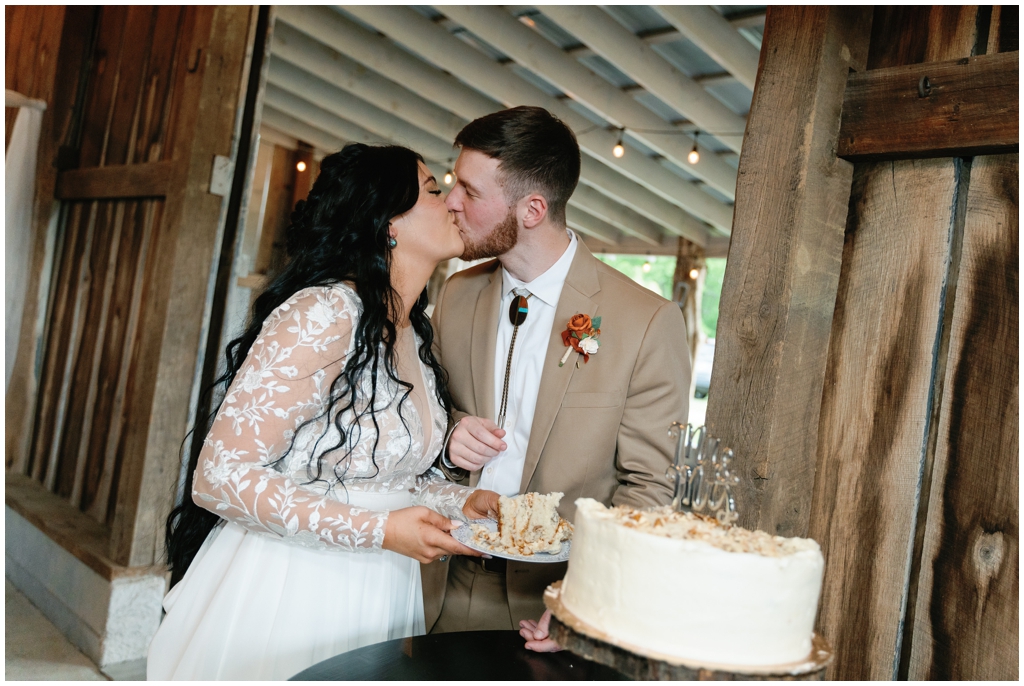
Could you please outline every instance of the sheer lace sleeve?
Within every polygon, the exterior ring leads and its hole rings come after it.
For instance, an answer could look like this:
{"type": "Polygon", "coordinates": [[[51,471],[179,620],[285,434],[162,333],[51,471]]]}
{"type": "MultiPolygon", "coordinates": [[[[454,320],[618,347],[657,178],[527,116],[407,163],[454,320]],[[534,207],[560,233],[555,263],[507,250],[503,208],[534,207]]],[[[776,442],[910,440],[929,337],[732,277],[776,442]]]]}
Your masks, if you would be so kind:
{"type": "Polygon", "coordinates": [[[415,499],[417,504],[425,506],[451,519],[468,521],[462,509],[470,494],[474,489],[451,482],[444,478],[439,472],[432,468],[417,477],[415,499]]]}
{"type": "Polygon", "coordinates": [[[297,428],[306,420],[321,413],[330,392],[330,384],[343,367],[358,307],[341,288],[318,287],[301,290],[269,316],[230,387],[205,441],[194,476],[193,499],[199,505],[251,531],[280,537],[308,547],[357,552],[379,552],[382,548],[387,512],[356,508],[332,499],[268,466],[287,451],[297,428]]]}

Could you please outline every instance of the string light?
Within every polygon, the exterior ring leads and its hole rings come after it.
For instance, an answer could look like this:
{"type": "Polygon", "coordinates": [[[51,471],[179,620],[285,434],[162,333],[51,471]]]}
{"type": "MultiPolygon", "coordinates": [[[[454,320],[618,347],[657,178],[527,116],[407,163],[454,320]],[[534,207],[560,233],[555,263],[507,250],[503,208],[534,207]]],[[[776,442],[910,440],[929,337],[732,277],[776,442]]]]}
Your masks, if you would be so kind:
{"type": "Polygon", "coordinates": [[[697,139],[700,133],[699,131],[694,134],[694,145],[687,157],[688,162],[692,165],[694,165],[698,163],[700,159],[700,155],[698,149],[697,139]]]}
{"type": "Polygon", "coordinates": [[[305,162],[300,160],[296,163],[296,168],[298,172],[303,172],[306,170],[307,166],[305,162]]]}
{"type": "Polygon", "coordinates": [[[699,272],[697,268],[692,268],[689,272],[689,276],[691,280],[695,280],[699,277],[699,272]]]}
{"type": "Polygon", "coordinates": [[[652,270],[652,265],[650,261],[650,253],[648,253],[648,257],[643,264],[641,268],[644,273],[648,273],[652,270]]]}
{"type": "Polygon", "coordinates": [[[623,129],[620,129],[618,140],[616,144],[612,150],[613,156],[617,158],[622,158],[625,153],[625,149],[623,143],[623,129]]]}
{"type": "Polygon", "coordinates": [[[450,170],[445,173],[443,178],[444,184],[448,186],[452,185],[454,178],[453,174],[451,170],[450,170]]]}

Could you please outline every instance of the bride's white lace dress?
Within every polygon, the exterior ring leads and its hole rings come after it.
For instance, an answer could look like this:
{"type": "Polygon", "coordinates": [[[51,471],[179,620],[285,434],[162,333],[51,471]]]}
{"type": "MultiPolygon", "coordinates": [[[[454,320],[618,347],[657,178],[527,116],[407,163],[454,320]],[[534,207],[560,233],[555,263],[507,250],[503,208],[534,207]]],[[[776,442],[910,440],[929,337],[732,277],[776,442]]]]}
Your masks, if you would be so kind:
{"type": "Polygon", "coordinates": [[[406,390],[380,372],[375,388],[369,373],[363,374],[357,396],[363,408],[373,399],[378,428],[366,417],[356,422],[357,408],[341,412],[338,423],[346,430],[345,449],[327,451],[340,443],[334,417],[324,418],[332,384],[352,352],[362,304],[354,290],[343,284],[301,290],[269,316],[223,401],[202,450],[194,479],[193,498],[226,520],[211,532],[183,579],[164,598],[167,613],[151,645],[147,667],[148,679],[285,679],[323,659],[367,644],[424,633],[419,562],[381,548],[389,511],[422,504],[448,517],[463,519],[462,506],[471,490],[452,484],[430,468],[441,447],[448,418],[436,397],[433,373],[416,355],[421,342],[410,327],[400,333],[396,346],[399,377],[415,387],[405,402],[399,402],[406,390]],[[351,448],[351,459],[338,461],[351,448]]]}

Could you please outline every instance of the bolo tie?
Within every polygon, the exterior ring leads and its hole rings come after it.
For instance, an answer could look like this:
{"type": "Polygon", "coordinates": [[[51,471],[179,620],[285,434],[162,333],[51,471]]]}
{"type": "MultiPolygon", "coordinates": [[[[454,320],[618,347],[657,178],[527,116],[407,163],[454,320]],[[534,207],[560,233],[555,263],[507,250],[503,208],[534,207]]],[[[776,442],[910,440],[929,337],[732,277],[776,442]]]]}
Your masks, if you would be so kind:
{"type": "Polygon", "coordinates": [[[520,295],[517,289],[509,308],[508,316],[513,327],[513,331],[506,363],[505,375],[499,414],[497,423],[499,428],[504,428],[507,407],[509,388],[511,364],[519,327],[525,322],[529,311],[528,300],[533,295],[526,290],[527,296],[520,295]]]}

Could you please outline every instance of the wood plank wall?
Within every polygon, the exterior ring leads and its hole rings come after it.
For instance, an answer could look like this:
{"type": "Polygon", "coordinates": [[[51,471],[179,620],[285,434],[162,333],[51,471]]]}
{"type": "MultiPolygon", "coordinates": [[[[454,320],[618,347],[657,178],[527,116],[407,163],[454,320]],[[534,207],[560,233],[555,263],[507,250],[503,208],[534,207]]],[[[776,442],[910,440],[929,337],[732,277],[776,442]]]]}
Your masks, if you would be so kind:
{"type": "MultiPolygon", "coordinates": [[[[837,657],[827,676],[838,679],[949,678],[1017,678],[1017,552],[1016,155],[1005,158],[953,158],[860,163],[856,166],[818,430],[818,448],[809,534],[823,545],[827,564],[818,628],[831,641],[837,657]],[[980,307],[991,316],[967,332],[965,323],[980,307]],[[996,271],[982,277],[978,260],[996,271]],[[966,336],[982,345],[964,348],[966,336]],[[988,170],[984,181],[976,177],[980,168],[988,170]]],[[[875,8],[868,69],[948,60],[986,53],[987,47],[1012,44],[998,20],[1003,8],[906,6],[875,8]]]]}
{"type": "Polygon", "coordinates": [[[1019,628],[1019,435],[1019,177],[1018,154],[975,158],[971,174],[956,297],[951,316],[949,352],[939,418],[930,493],[926,494],[927,510],[912,632],[910,657],[905,674],[911,679],[1016,679],[1018,675],[1019,628]]]}
{"type": "MultiPolygon", "coordinates": [[[[125,457],[124,428],[132,409],[144,401],[135,382],[140,360],[139,339],[144,323],[141,316],[149,279],[160,256],[153,249],[164,210],[164,198],[129,198],[67,202],[56,248],[54,288],[50,304],[37,414],[24,471],[101,523],[110,524],[117,497],[120,470],[125,457]]],[[[79,152],[80,168],[129,165],[126,173],[139,164],[169,159],[174,116],[180,105],[181,81],[187,70],[174,68],[192,56],[186,54],[195,20],[195,11],[179,7],[136,7],[105,7],[99,17],[88,92],[84,103],[79,152]]]]}
{"type": "Polygon", "coordinates": [[[162,555],[164,521],[175,500],[180,446],[188,428],[190,403],[203,358],[198,353],[210,314],[210,274],[222,248],[225,198],[210,192],[211,164],[215,155],[236,158],[242,104],[254,42],[257,10],[247,7],[106,6],[92,10],[96,25],[66,23],[62,44],[89,43],[86,62],[61,61],[58,92],[78,94],[59,140],[60,181],[49,186],[51,207],[60,199],[54,239],[45,252],[53,274],[42,273],[44,310],[33,344],[40,362],[23,373],[29,378],[14,398],[22,413],[7,422],[8,469],[25,474],[105,528],[113,565],[152,566],[162,555]]]}
{"type": "Polygon", "coordinates": [[[28,95],[46,100],[48,107],[43,116],[39,142],[35,198],[31,227],[31,252],[18,347],[6,398],[5,415],[5,464],[7,469],[24,470],[25,459],[31,439],[34,401],[38,387],[38,353],[44,327],[51,275],[52,262],[49,258],[56,235],[56,202],[54,197],[61,146],[75,138],[76,130],[74,114],[79,76],[90,45],[97,8],[69,5],[58,18],[46,7],[8,6],[6,10],[8,35],[7,88],[26,90],[28,95]],[[58,40],[60,49],[22,42],[13,27],[19,23],[23,26],[38,24],[51,35],[40,42],[50,46],[58,40]],[[47,55],[48,59],[28,60],[18,57],[23,53],[31,54],[35,49],[47,55]]]}
{"type": "MultiPolygon", "coordinates": [[[[821,544],[827,563],[817,626],[837,656],[825,676],[836,679],[1016,679],[1018,675],[1018,225],[1017,154],[953,158],[947,148],[912,151],[898,145],[856,165],[836,156],[844,83],[837,89],[836,67],[870,70],[952,61],[1017,48],[1017,7],[979,6],[877,6],[855,23],[837,23],[837,8],[769,7],[760,66],[740,168],[733,235],[723,291],[715,365],[707,415],[709,429],[737,452],[736,469],[744,479],[737,496],[742,525],[784,535],[809,535],[821,544]]],[[[991,100],[990,107],[1012,109],[1014,101],[991,100]]],[[[972,137],[963,150],[979,149],[972,137]]]]}

